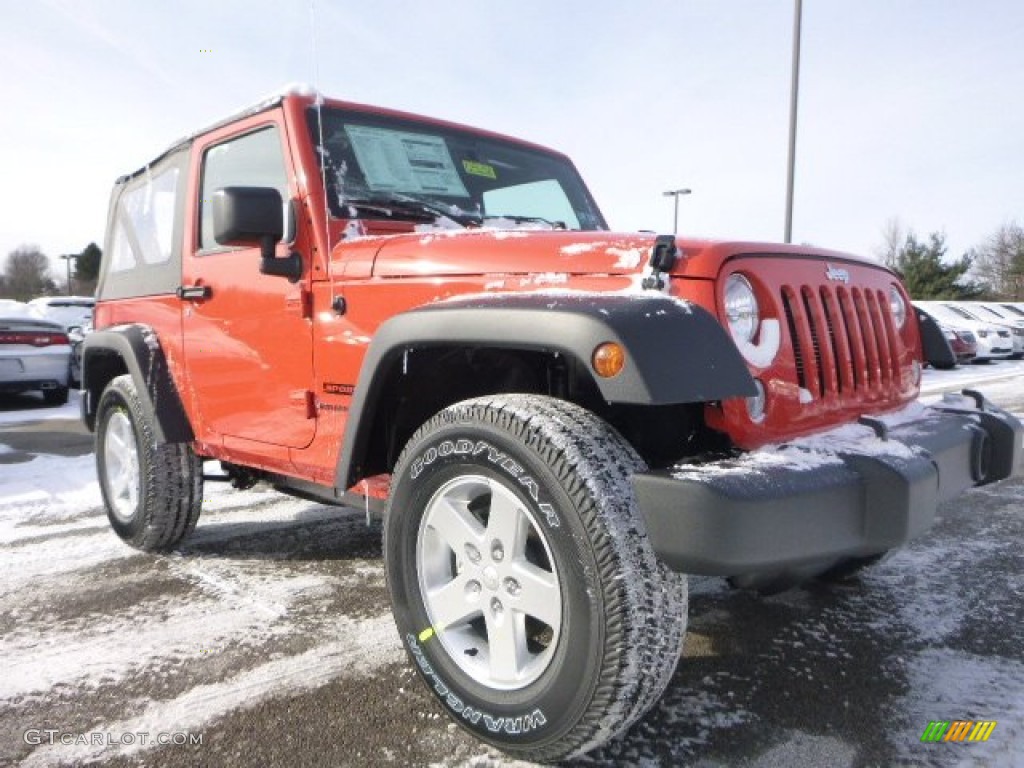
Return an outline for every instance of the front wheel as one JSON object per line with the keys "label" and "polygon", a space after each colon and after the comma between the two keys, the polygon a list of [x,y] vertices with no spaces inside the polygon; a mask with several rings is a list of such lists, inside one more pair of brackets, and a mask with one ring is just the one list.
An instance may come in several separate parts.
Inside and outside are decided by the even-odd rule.
{"label": "front wheel", "polygon": [[131,375],[122,375],[113,379],[103,391],[97,408],[96,459],[101,490],[110,524],[119,537],[132,546],[145,551],[169,551],[194,529],[201,510],[203,483],[201,462],[188,444],[156,443],[154,426],[147,410],[143,406]]}
{"label": "front wheel", "polygon": [[453,405],[434,417],[411,438],[395,468],[385,527],[385,562],[396,622],[409,655],[430,689],[457,723],[479,738],[517,756],[535,760],[557,760],[582,754],[624,731],[659,699],[676,667],[685,633],[687,596],[685,577],[671,572],[656,560],[637,510],[630,477],[645,464],[614,429],[579,406],[546,397],[517,395],[482,398]]}

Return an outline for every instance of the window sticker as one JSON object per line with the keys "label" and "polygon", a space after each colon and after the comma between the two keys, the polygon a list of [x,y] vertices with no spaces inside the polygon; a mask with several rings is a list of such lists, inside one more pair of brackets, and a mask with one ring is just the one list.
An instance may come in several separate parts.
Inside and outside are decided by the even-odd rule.
{"label": "window sticker", "polygon": [[366,126],[345,125],[345,128],[368,187],[375,192],[396,192],[410,194],[432,194],[457,197],[469,197],[445,142],[441,137]]}
{"label": "window sticker", "polygon": [[496,180],[497,178],[496,172],[494,167],[485,163],[468,160],[463,160],[462,164],[464,169],[469,174]]}

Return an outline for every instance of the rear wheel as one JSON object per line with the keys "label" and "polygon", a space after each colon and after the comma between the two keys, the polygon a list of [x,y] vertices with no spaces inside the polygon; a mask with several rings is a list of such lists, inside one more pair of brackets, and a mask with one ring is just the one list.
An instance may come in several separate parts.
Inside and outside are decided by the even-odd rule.
{"label": "rear wheel", "polygon": [[687,595],[685,577],[669,571],[655,559],[635,504],[630,477],[645,464],[613,428],[579,406],[545,397],[518,395],[469,400],[444,409],[411,438],[395,469],[385,528],[385,558],[396,623],[413,663],[456,722],[479,738],[522,758],[554,761],[584,753],[624,731],[658,700],[675,670],[685,632]]}
{"label": "rear wheel", "polygon": [[103,391],[97,409],[96,452],[97,471],[109,521],[115,532],[130,545],[146,551],[169,551],[194,529],[201,510],[203,483],[201,462],[188,444],[156,443],[154,424],[141,402],[131,375],[123,375],[113,379]]}

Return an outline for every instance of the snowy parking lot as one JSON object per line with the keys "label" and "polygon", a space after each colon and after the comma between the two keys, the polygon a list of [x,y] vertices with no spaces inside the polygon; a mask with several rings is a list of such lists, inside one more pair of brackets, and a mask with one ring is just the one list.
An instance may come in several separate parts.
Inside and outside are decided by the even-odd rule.
{"label": "snowy parking lot", "polygon": [[[170,556],[145,555],[125,546],[108,530],[87,435],[77,420],[77,395],[65,408],[43,408],[27,396],[0,400],[0,765],[408,765],[481,766],[517,765],[458,731],[422,688],[405,659],[389,613],[378,527],[367,527],[362,511],[332,508],[257,488],[243,493],[209,482],[196,534]],[[587,765],[702,766],[1019,765],[1024,749],[1024,481],[977,489],[942,507],[935,530],[844,586],[815,583],[768,598],[730,589],[722,579],[691,579],[691,622],[684,657],[664,700],[622,739],[584,759]],[[1024,360],[926,373],[922,398],[927,404],[946,391],[977,387],[999,405],[1024,414]],[[997,723],[987,743],[922,744],[921,734],[931,720],[991,720]]]}

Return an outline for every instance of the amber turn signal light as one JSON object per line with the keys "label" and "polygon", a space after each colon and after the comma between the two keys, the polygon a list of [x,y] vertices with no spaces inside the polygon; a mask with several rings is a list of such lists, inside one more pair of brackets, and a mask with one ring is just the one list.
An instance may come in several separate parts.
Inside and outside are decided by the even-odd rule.
{"label": "amber turn signal light", "polygon": [[592,365],[597,374],[605,378],[614,377],[621,372],[625,364],[625,350],[616,342],[604,342],[595,348],[592,357]]}

